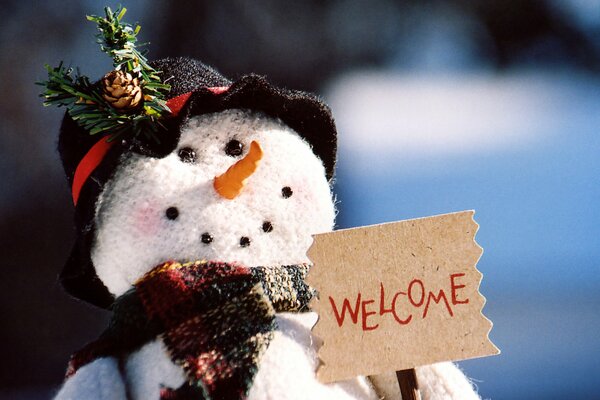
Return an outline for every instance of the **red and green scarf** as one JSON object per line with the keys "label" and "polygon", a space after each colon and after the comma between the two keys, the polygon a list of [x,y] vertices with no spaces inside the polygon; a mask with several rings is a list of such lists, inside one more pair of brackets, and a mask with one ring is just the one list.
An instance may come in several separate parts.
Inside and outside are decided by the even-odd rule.
{"label": "red and green scarf", "polygon": [[163,388],[160,399],[242,399],[246,397],[258,370],[260,358],[267,348],[276,328],[275,312],[302,312],[308,310],[308,304],[315,292],[304,281],[309,269],[307,264],[285,266],[248,268],[240,265],[205,261],[182,264],[170,261],[156,267],[139,280],[130,290],[118,298],[112,306],[113,316],[108,327],[99,338],[74,354],[69,363],[67,377],[71,376],[81,367],[100,357],[114,356],[123,362],[129,354],[160,335],[174,363],[182,367],[186,376],[186,382],[181,388]]}

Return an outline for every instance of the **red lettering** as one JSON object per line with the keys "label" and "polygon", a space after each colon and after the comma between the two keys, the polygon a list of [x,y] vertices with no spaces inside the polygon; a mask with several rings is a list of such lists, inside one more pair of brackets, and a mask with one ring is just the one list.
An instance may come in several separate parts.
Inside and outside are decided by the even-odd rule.
{"label": "red lettering", "polygon": [[[425,297],[425,290],[424,285],[422,281],[418,279],[413,279],[410,283],[408,289],[408,294],[409,300],[413,306],[418,307],[419,307],[423,304]],[[419,302],[415,302],[414,300],[413,293],[413,285],[417,283],[420,287],[420,291],[421,291],[420,295],[421,297]]]}
{"label": "red lettering", "polygon": [[367,304],[371,304],[375,302],[375,301],[371,299],[372,300],[363,301],[362,304],[362,327],[363,331],[367,331],[376,329],[379,325],[380,324],[377,324],[373,326],[368,326],[367,323],[367,319],[370,315],[374,315],[378,313],[374,311],[370,312],[367,312],[366,307]]}
{"label": "red lettering", "polygon": [[433,301],[437,304],[439,304],[440,300],[443,299],[450,316],[454,316],[453,315],[452,309],[451,309],[444,291],[440,290],[437,297],[432,293],[434,292],[430,292],[427,299],[427,302],[424,309],[423,318],[425,318],[428,312],[429,304],[430,306],[430,302],[433,298]]}
{"label": "red lettering", "polygon": [[457,285],[455,281],[455,278],[461,277],[466,275],[463,273],[459,273],[455,274],[451,274],[450,276],[451,284],[451,292],[452,304],[454,305],[461,304],[465,304],[469,303],[469,299],[463,300],[458,300],[457,291],[457,289],[465,288],[467,286],[465,285]]}
{"label": "red lettering", "polygon": [[390,309],[385,309],[385,291],[383,283],[380,282],[380,309],[379,314],[382,315],[392,312],[393,308],[393,302]]}
{"label": "red lettering", "polygon": [[402,325],[405,325],[409,323],[412,319],[412,314],[411,314],[404,320],[403,320],[397,315],[396,310],[396,303],[398,296],[406,293],[399,292],[397,293],[396,293],[392,301],[392,309],[393,315],[396,321]]}
{"label": "red lettering", "polygon": [[391,307],[389,309],[385,309],[385,290],[383,284],[384,283],[380,283],[380,310],[379,315],[383,315],[387,313],[392,313],[396,321],[402,325],[408,324],[412,320],[412,315],[410,315],[404,320],[401,319],[396,312],[396,306],[397,298],[401,295],[407,295],[403,292],[397,292],[394,296],[391,303]]}
{"label": "red lettering", "polygon": [[354,324],[356,324],[358,320],[358,316],[361,299],[361,294],[359,293],[356,300],[356,304],[354,310],[352,310],[349,300],[345,297],[343,301],[341,316],[332,297],[328,296],[333,309],[337,322],[340,327],[343,325],[345,319],[346,311],[350,314],[351,319]]}
{"label": "red lettering", "polygon": [[[465,277],[466,273],[455,273],[450,275],[450,302],[444,288],[437,292],[426,289],[423,281],[416,278],[411,280],[406,290],[395,292],[390,304],[386,305],[386,300],[384,283],[380,282],[379,308],[375,305],[376,299],[364,299],[359,291],[354,304],[347,297],[342,300],[341,311],[331,295],[329,298],[338,326],[343,326],[348,314],[353,324],[357,325],[360,317],[362,331],[371,331],[376,329],[381,325],[373,320],[369,324],[369,318],[378,314],[382,316],[391,313],[398,324],[403,325],[409,324],[413,318],[413,308],[423,307],[422,318],[426,318],[433,303],[440,305],[443,303],[450,317],[454,317],[453,306],[460,304],[467,304],[470,300],[466,296],[466,292],[461,293],[460,289],[464,289],[468,286],[462,283],[461,278]],[[408,303],[400,301],[401,296],[406,296]],[[404,312],[405,319],[399,316]]]}

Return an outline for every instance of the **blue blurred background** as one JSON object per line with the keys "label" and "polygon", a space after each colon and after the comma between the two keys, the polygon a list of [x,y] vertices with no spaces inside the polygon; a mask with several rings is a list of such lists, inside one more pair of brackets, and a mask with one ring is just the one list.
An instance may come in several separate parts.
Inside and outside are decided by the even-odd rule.
{"label": "blue blurred background", "polygon": [[[318,92],[331,105],[338,124],[340,147],[336,191],[339,202],[338,228],[474,209],[480,229],[476,239],[486,249],[478,266],[484,275],[481,290],[488,300],[484,312],[495,324],[490,336],[502,351],[502,355],[459,363],[474,380],[485,399],[600,399],[600,158],[600,0],[415,1],[260,1],[178,2],[137,0],[126,2],[129,20],[142,24],[142,39],[151,42],[150,57],[191,56],[205,61],[232,78],[251,71],[266,75],[276,84]],[[110,62],[94,46],[94,26],[83,15],[102,13],[103,1],[4,1],[0,10],[0,86],[0,239],[3,263],[0,285],[0,346],[4,361],[0,371],[0,399],[48,399],[60,383],[69,353],[97,335],[106,324],[107,313],[67,298],[55,279],[73,243],[72,208],[67,187],[55,147],[62,111],[42,108],[33,81],[44,79],[43,63],[56,65],[61,59],[97,79],[110,69]]]}

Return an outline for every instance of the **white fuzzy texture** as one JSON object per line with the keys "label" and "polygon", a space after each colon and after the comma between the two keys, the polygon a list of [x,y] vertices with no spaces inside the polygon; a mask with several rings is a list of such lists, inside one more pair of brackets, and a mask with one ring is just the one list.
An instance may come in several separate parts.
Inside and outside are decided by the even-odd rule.
{"label": "white fuzzy texture", "polygon": [[378,397],[366,379],[362,377],[326,385],[318,383],[315,372],[319,361],[317,355],[317,343],[310,332],[317,320],[317,313],[293,314],[284,313],[278,315],[277,320],[280,330],[275,333],[275,337],[261,361],[261,365],[249,395],[249,400],[271,400],[288,399],[292,400],[311,399],[349,399],[377,399]]}
{"label": "white fuzzy texture", "polygon": [[157,339],[145,345],[138,351],[133,353],[128,359],[126,363],[126,381],[133,399],[159,399],[161,386],[173,388],[179,388],[185,381],[185,375],[183,370],[178,366],[172,363],[165,345],[161,339]]}
{"label": "white fuzzy texture", "polygon": [[80,368],[73,377],[67,380],[55,397],[58,400],[79,400],[84,399],[101,400],[124,399],[126,398],[125,386],[121,378],[117,360],[113,358],[100,358],[87,365]]}
{"label": "white fuzzy texture", "polygon": [[474,389],[472,384],[457,366],[449,362],[444,362],[422,367],[416,369],[417,379],[419,383],[419,388],[422,394],[424,400],[480,400]]}
{"label": "white fuzzy texture", "polygon": [[[305,141],[280,121],[259,113],[239,109],[194,117],[183,130],[178,148],[165,158],[159,159],[127,154],[100,196],[96,210],[96,236],[91,255],[98,276],[115,296],[121,295],[149,270],[160,263],[171,259],[181,261],[202,259],[227,262],[238,262],[250,267],[308,262],[306,253],[312,242],[312,234],[332,230],[335,210],[323,165]],[[250,399],[377,399],[377,393],[364,377],[326,385],[317,381],[315,373],[318,362],[315,339],[310,333],[317,316],[312,313],[300,314],[277,314],[279,328],[262,359],[250,393]],[[124,378],[119,372],[114,359],[100,359],[82,368],[64,385],[57,399],[125,399],[125,382],[132,399],[158,400],[161,387],[178,388],[184,381],[183,371],[172,362],[160,337],[131,354],[125,362]],[[265,156],[239,196],[232,200],[223,199],[213,188],[213,178],[225,171],[241,157],[230,157],[225,152],[226,144],[233,139],[243,142],[245,155],[253,139],[261,145]],[[430,373],[420,373],[421,384],[428,394],[427,399],[458,398],[471,399],[472,390],[461,383],[466,380],[462,374],[433,368]],[[179,149],[194,148],[197,158],[195,163],[183,163],[178,156]],[[170,207],[176,207],[180,213],[175,220],[167,219],[165,212]],[[444,397],[451,390],[466,390],[464,397]],[[202,243],[201,237],[206,231],[215,239],[209,244]],[[285,185],[292,189],[293,195],[287,199],[281,195]],[[250,247],[241,247],[239,239],[244,236],[251,239]],[[271,222],[274,230],[265,233],[261,227],[265,221]]]}

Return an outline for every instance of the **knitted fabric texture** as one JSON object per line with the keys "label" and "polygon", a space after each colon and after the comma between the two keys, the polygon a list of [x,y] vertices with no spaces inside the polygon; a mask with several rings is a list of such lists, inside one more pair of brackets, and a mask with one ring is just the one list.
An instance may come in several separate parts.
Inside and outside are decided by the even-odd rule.
{"label": "knitted fabric texture", "polygon": [[309,268],[307,264],[284,266],[249,268],[234,264],[201,261],[183,264],[171,261],[156,267],[139,280],[133,288],[118,298],[112,307],[114,313],[108,329],[97,339],[72,356],[68,368],[67,377],[72,376],[81,367],[101,357],[113,356],[120,359],[161,334],[173,362],[184,369],[187,381],[181,388],[163,388],[160,399],[233,399],[246,397],[258,370],[260,358],[267,348],[276,329],[275,312],[302,312],[308,310],[308,303],[315,293],[304,281]]}

